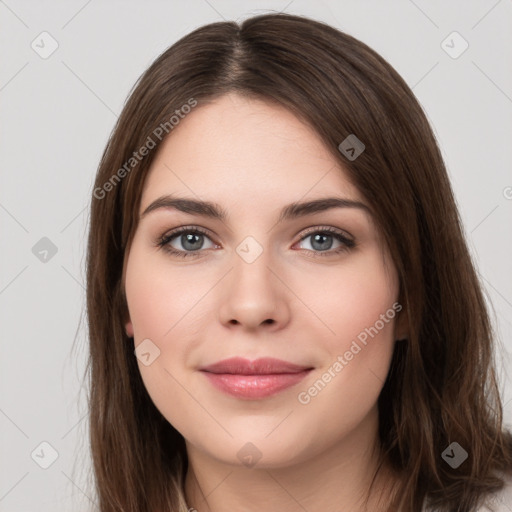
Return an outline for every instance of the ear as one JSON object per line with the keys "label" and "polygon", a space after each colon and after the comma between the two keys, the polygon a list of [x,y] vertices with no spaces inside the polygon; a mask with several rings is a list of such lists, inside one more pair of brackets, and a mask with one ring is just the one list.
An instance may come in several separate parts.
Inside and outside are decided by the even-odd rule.
{"label": "ear", "polygon": [[398,313],[396,317],[395,324],[395,334],[394,339],[396,340],[409,339],[409,323],[408,319],[407,312],[403,307]]}
{"label": "ear", "polygon": [[131,320],[128,320],[125,324],[125,329],[126,333],[129,338],[133,338],[134,336],[133,324],[132,324]]}
{"label": "ear", "polygon": [[124,323],[126,335],[130,338],[134,338],[134,332],[133,325],[131,320],[129,311],[125,296],[124,295],[124,290],[122,290],[124,300],[123,301],[123,308],[124,314],[122,315],[124,318]]}
{"label": "ear", "polygon": [[125,312],[125,329],[126,335],[130,338],[134,338],[134,332],[133,325],[131,321],[127,303],[126,298],[125,284],[126,272],[126,265],[128,254],[128,250],[126,250],[124,255],[123,268],[121,282],[121,293],[123,297],[124,308]]}

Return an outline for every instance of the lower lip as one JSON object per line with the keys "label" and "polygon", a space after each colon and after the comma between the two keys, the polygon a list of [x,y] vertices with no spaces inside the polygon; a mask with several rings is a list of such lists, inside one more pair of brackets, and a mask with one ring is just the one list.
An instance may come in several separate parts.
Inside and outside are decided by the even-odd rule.
{"label": "lower lip", "polygon": [[304,370],[304,371],[296,373],[260,375],[224,374],[216,374],[203,371],[212,384],[218,389],[235,397],[249,399],[257,399],[267,397],[275,394],[296,384],[305,378],[309,374],[311,370]]}

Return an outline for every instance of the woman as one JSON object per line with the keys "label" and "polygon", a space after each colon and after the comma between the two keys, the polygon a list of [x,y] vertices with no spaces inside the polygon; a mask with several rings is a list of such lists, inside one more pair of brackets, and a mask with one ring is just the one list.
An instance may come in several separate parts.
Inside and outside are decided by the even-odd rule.
{"label": "woman", "polygon": [[220,511],[229,510],[466,511],[511,509],[512,437],[502,426],[502,408],[493,363],[492,332],[481,289],[467,249],[444,163],[424,113],[408,86],[386,61],[363,43],[322,23],[293,15],[267,14],[236,23],[216,23],[199,28],[166,50],[140,78],[125,106],[101,159],[93,194],[88,255],[87,296],[90,339],[90,434],[100,511]]}

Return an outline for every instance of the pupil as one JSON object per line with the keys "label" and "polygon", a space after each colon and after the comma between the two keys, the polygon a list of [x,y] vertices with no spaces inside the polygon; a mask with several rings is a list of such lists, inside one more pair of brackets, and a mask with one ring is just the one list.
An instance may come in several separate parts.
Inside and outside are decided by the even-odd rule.
{"label": "pupil", "polygon": [[[332,238],[330,235],[320,234],[316,234],[313,239],[313,244],[312,242],[313,247],[317,249],[322,250],[330,249],[332,245]],[[319,247],[315,247],[315,243],[317,243],[321,238],[325,242],[326,237],[331,239],[331,243],[326,245],[321,243]]]}
{"label": "pupil", "polygon": [[[183,235],[185,238],[185,243],[182,242],[185,249],[192,250],[197,250],[202,245],[196,243],[195,247],[193,242],[194,238],[196,238],[196,242],[198,241],[197,239],[203,235],[193,234],[186,234],[188,235]],[[189,247],[188,244],[192,244]]]}

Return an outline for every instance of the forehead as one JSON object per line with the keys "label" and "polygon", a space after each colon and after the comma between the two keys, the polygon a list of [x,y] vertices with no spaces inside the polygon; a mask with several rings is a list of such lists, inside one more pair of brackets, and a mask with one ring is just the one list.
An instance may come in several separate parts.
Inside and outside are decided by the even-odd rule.
{"label": "forehead", "polygon": [[282,203],[295,201],[306,196],[316,196],[337,193],[351,199],[362,199],[357,189],[350,181],[339,160],[335,158],[316,132],[297,118],[293,113],[281,106],[255,99],[250,99],[232,93],[195,108],[176,126],[162,144],[145,180],[140,211],[159,195],[166,193],[179,193],[214,199],[219,202],[237,199],[244,201],[255,200]]}

